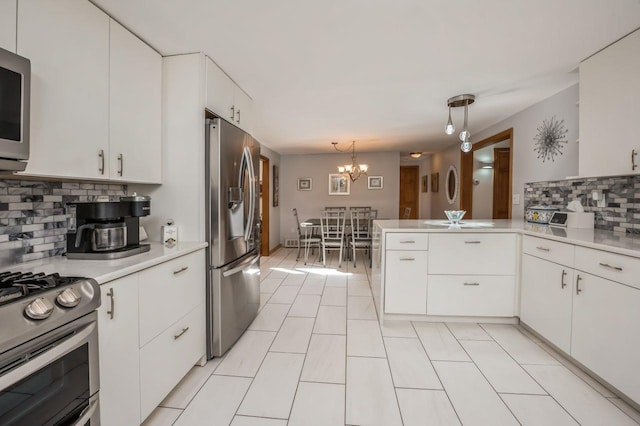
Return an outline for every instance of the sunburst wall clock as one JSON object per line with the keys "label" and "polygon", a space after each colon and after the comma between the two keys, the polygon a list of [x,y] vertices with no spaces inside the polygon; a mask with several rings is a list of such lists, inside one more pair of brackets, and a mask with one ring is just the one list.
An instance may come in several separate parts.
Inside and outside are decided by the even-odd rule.
{"label": "sunburst wall clock", "polygon": [[545,162],[548,158],[555,162],[555,156],[564,154],[562,152],[563,145],[568,141],[563,139],[568,131],[564,126],[564,120],[557,121],[554,115],[550,120],[544,119],[542,125],[537,128],[537,133],[534,138],[535,144],[534,151],[538,153],[538,158]]}

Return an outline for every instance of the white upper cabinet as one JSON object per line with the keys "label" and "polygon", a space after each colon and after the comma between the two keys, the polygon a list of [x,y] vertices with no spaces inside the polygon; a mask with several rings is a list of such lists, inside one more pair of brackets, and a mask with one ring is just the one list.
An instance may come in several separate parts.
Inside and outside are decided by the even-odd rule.
{"label": "white upper cabinet", "polygon": [[16,28],[17,0],[0,0],[0,48],[16,53]]}
{"label": "white upper cabinet", "polygon": [[32,71],[31,92],[31,122],[30,155],[26,173],[62,177],[108,178],[108,158],[98,156],[108,151],[109,136],[108,132],[109,62],[109,17],[86,0],[58,0],[54,1],[20,0],[18,10],[17,53],[31,60]]}
{"label": "white upper cabinet", "polygon": [[222,118],[241,128],[247,132],[251,133],[253,124],[253,111],[251,98],[235,84],[225,72],[214,63],[208,56],[206,59],[206,66],[207,108]]}
{"label": "white upper cabinet", "polygon": [[161,147],[162,87],[162,58],[159,54],[114,20],[110,20],[110,50],[109,149],[110,179],[132,182],[161,183],[162,151]]}
{"label": "white upper cabinet", "polygon": [[639,30],[610,46],[581,63],[580,68],[580,104],[579,175],[584,176],[596,176],[634,174],[640,173],[640,154],[632,155],[640,152],[640,119],[640,104],[636,101],[640,95],[640,34]]}

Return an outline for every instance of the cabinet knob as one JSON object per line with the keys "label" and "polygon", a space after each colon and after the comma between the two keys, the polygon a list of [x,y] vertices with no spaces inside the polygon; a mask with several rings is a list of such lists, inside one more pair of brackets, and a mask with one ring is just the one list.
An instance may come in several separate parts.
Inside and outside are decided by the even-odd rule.
{"label": "cabinet knob", "polygon": [[633,171],[635,171],[638,166],[638,165],[635,160],[635,158],[638,154],[638,152],[634,149],[633,149],[631,154],[632,170]]}
{"label": "cabinet knob", "polygon": [[241,120],[241,112],[238,108],[236,116],[237,115],[236,123],[237,122],[239,124]]}
{"label": "cabinet knob", "polygon": [[113,320],[115,311],[114,309],[115,305],[115,301],[114,292],[113,288],[110,288],[107,294],[108,297],[109,295],[110,301],[110,310],[107,311],[107,314],[111,317],[109,318]]}
{"label": "cabinet knob", "polygon": [[609,265],[610,264],[600,262],[599,265],[605,268],[606,268],[618,271],[623,271],[623,268],[621,267]]}
{"label": "cabinet knob", "polygon": [[187,270],[188,270],[188,266],[184,266],[186,267],[183,267],[177,270],[173,271],[173,274],[176,275],[181,273]]}
{"label": "cabinet knob", "polygon": [[579,276],[581,275],[577,275],[576,284],[576,295],[579,295],[582,291],[582,289],[580,289],[580,282],[582,279],[583,278]]}
{"label": "cabinet knob", "polygon": [[123,162],[124,162],[122,153],[121,152],[118,156],[119,166],[118,174],[119,176],[123,176],[123,170],[124,166]]}
{"label": "cabinet knob", "polygon": [[566,287],[565,278],[567,274],[567,273],[563,268],[561,278],[561,288],[564,289]]}
{"label": "cabinet knob", "polygon": [[189,330],[189,327],[185,327],[176,335],[174,335],[174,340],[176,340],[180,338],[183,335]]}
{"label": "cabinet knob", "polygon": [[99,160],[100,161],[99,172],[102,175],[104,175],[105,162],[104,155],[104,150],[100,150],[98,154]]}
{"label": "cabinet knob", "polygon": [[231,115],[230,116],[232,121],[236,120],[235,119],[235,106],[232,105],[230,108],[231,112]]}

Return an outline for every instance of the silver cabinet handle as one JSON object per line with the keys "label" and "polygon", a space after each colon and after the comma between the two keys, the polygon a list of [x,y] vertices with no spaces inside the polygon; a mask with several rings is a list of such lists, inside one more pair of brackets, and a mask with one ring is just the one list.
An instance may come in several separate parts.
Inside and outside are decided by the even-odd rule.
{"label": "silver cabinet handle", "polygon": [[581,275],[578,275],[576,281],[576,295],[578,295],[583,291],[580,288],[579,284],[582,279],[580,276]]}
{"label": "silver cabinet handle", "polygon": [[173,274],[176,275],[187,270],[188,270],[188,266],[184,266],[186,267],[183,267],[177,270],[173,271]]}
{"label": "silver cabinet handle", "polygon": [[415,240],[406,240],[404,241],[400,241],[401,244],[415,244]]}
{"label": "silver cabinet handle", "polygon": [[465,282],[464,285],[467,286],[478,286],[481,284],[477,282]]}
{"label": "silver cabinet handle", "polygon": [[621,267],[609,265],[610,264],[600,262],[599,265],[606,268],[612,269],[618,271],[623,271],[623,268]]}
{"label": "silver cabinet handle", "polygon": [[465,241],[465,244],[479,244],[482,242],[480,241]]}
{"label": "silver cabinet handle", "polygon": [[231,118],[233,122],[235,119],[235,106],[232,105],[230,108],[231,112]]}
{"label": "silver cabinet handle", "polygon": [[114,309],[115,305],[115,301],[114,292],[113,288],[110,288],[107,294],[108,297],[109,295],[110,301],[110,310],[107,311],[107,314],[111,317],[109,318],[113,320],[115,311]]}
{"label": "silver cabinet handle", "polygon": [[105,161],[104,150],[100,150],[98,154],[100,161],[99,173],[102,175],[104,175],[105,169]]}
{"label": "silver cabinet handle", "polygon": [[189,330],[189,327],[185,327],[176,335],[174,335],[174,340],[176,340],[180,338],[183,335]]}
{"label": "silver cabinet handle", "polygon": [[567,274],[567,273],[563,268],[562,272],[561,281],[561,288],[564,289],[566,287],[565,278]]}
{"label": "silver cabinet handle", "polygon": [[638,153],[635,149],[633,149],[631,154],[632,170],[632,171],[636,171],[635,170],[638,166],[635,161],[635,157],[639,154]]}
{"label": "silver cabinet handle", "polygon": [[118,174],[119,176],[123,176],[123,155],[121,152],[118,156],[119,166]]}
{"label": "silver cabinet handle", "polygon": [[241,112],[238,108],[236,116],[237,115],[236,123],[237,122],[239,124],[241,120]]}
{"label": "silver cabinet handle", "polygon": [[536,249],[547,252],[551,251],[550,250],[550,249],[546,247],[537,246]]}
{"label": "silver cabinet handle", "polygon": [[401,258],[398,260],[403,261],[415,261],[415,258]]}

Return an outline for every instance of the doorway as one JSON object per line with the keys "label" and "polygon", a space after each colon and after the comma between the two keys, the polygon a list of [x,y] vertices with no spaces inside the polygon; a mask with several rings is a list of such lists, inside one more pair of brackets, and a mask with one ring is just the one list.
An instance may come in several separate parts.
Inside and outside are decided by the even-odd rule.
{"label": "doorway", "polygon": [[461,152],[461,178],[460,209],[467,211],[465,218],[502,219],[510,219],[512,215],[513,150],[513,129],[510,128],[474,144],[471,151],[467,153]]}
{"label": "doorway", "polygon": [[270,252],[269,241],[269,205],[270,181],[269,177],[270,163],[268,158],[260,155],[260,174],[259,172],[260,180],[259,184],[260,190],[260,204],[261,232],[261,256],[269,256]]}
{"label": "doorway", "polygon": [[[418,219],[419,184],[419,166],[400,166],[400,181],[399,210],[398,217],[401,218]],[[406,215],[407,210],[409,214]]]}

